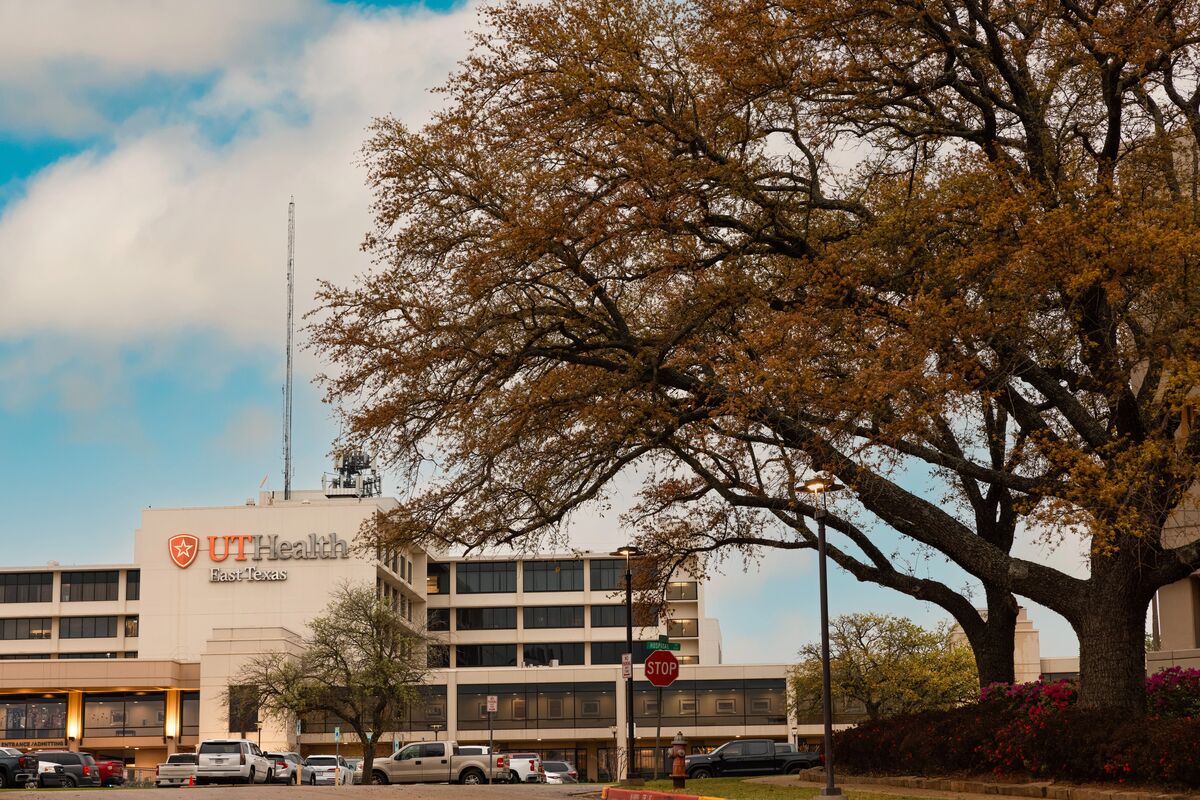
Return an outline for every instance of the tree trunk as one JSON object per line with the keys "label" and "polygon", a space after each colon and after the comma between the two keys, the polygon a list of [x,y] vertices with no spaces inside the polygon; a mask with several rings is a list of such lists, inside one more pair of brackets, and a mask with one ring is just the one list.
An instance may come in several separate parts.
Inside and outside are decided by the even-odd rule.
{"label": "tree trunk", "polygon": [[1141,597],[1141,593],[1124,593],[1109,587],[1098,591],[1080,610],[1080,618],[1073,623],[1080,642],[1080,678],[1079,703],[1080,707],[1112,709],[1125,714],[1139,715],[1145,711],[1145,621],[1148,599]]}
{"label": "tree trunk", "polygon": [[372,783],[372,767],[374,759],[376,747],[376,740],[381,733],[374,732],[371,738],[365,738],[365,732],[360,732],[360,739],[362,740],[363,754],[362,776],[363,785],[368,785]]}
{"label": "tree trunk", "polygon": [[981,687],[994,683],[1014,683],[1014,641],[1016,620],[1019,608],[1013,595],[1004,590],[987,589],[988,606],[986,619],[980,620],[976,619],[975,624],[966,624],[960,619],[960,624],[973,652]]}

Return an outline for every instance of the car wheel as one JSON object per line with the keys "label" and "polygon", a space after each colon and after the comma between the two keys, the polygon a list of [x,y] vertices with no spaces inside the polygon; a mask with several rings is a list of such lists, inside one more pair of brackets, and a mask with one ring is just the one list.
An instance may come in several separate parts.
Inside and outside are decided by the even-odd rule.
{"label": "car wheel", "polygon": [[310,786],[315,786],[316,782],[315,773],[314,774],[310,776],[309,783]]}
{"label": "car wheel", "polygon": [[702,769],[697,769],[692,772],[689,777],[696,779],[706,779],[712,777],[711,773],[708,769],[700,768]]}
{"label": "car wheel", "polygon": [[460,776],[460,783],[467,785],[478,785],[484,783],[484,777],[483,773],[476,769],[469,769]]}
{"label": "car wheel", "polygon": [[248,785],[255,783],[255,768],[251,767],[248,775],[244,782]]}
{"label": "car wheel", "polygon": [[66,788],[75,788],[78,786],[78,782],[76,778],[72,775],[68,774],[63,776],[62,781],[62,785]]}
{"label": "car wheel", "polygon": [[515,771],[510,771],[509,778],[509,782],[515,784],[521,783],[521,779],[519,774]]}
{"label": "car wheel", "polygon": [[387,785],[389,781],[385,773],[378,771],[373,771],[371,783],[375,785]]}

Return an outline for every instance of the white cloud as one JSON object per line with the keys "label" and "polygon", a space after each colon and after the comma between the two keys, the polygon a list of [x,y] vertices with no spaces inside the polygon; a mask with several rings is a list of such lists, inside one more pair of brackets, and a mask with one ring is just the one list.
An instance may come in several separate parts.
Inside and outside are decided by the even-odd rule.
{"label": "white cloud", "polygon": [[[194,117],[158,127],[142,124],[117,134],[111,151],[78,155],[50,167],[29,181],[24,196],[10,203],[0,219],[0,339],[34,335],[115,346],[144,343],[200,329],[218,331],[243,347],[282,344],[287,201],[294,194],[297,202],[297,313],[310,308],[317,277],[345,280],[368,265],[358,246],[370,223],[363,170],[354,165],[368,124],[374,116],[391,113],[419,124],[437,101],[427,90],[442,81],[467,50],[473,9],[441,16],[427,11],[368,13],[349,7],[292,57],[229,66],[211,92],[194,104]],[[201,64],[203,54],[236,48],[202,20],[195,22],[207,44],[179,57],[178,64]],[[206,133],[213,121],[247,114],[233,139],[215,144]],[[159,51],[147,47],[138,63],[153,62]]]}
{"label": "white cloud", "polygon": [[65,136],[84,135],[103,128],[108,121],[95,93],[121,90],[131,82],[150,77],[199,77],[276,53],[307,30],[318,26],[330,12],[316,0],[206,0],[197,3],[190,0],[39,0],[33,3],[16,0],[1,0],[0,5],[0,100],[6,112],[0,117],[0,127],[26,133],[47,132]]}

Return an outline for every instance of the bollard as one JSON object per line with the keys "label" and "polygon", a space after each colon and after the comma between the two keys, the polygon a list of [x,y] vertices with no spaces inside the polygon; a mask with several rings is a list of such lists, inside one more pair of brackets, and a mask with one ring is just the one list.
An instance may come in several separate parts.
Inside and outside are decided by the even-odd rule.
{"label": "bollard", "polygon": [[686,787],[686,747],[687,743],[683,736],[681,731],[678,731],[672,742],[672,768],[671,775],[674,789],[682,789]]}

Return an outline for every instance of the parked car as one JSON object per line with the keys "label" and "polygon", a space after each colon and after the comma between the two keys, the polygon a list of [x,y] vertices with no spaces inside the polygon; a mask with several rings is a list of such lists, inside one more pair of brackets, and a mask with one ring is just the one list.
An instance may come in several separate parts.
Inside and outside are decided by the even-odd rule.
{"label": "parked car", "polygon": [[[41,788],[50,788],[62,786],[63,766],[52,762],[38,760],[36,778],[16,786],[27,785],[32,782]],[[0,747],[0,757],[22,758],[26,755],[18,748]],[[14,785],[10,783],[2,785]]]}
{"label": "parked car", "polygon": [[[305,764],[302,756],[294,752],[269,752],[264,755],[272,763],[273,775],[272,779],[276,782],[283,783],[300,783],[307,784],[311,782],[312,770]],[[299,773],[299,780],[296,779]]]}
{"label": "parked car", "polygon": [[100,756],[93,756],[99,770],[101,785],[105,787],[124,785],[126,778],[126,766],[123,760]]}
{"label": "parked car", "polygon": [[54,763],[62,766],[64,773],[61,778],[61,785],[68,788],[101,786],[99,769],[93,757],[88,753],[53,750],[30,751],[27,756],[33,756],[39,760]]}
{"label": "parked car", "polygon": [[197,750],[196,785],[226,782],[237,783],[265,783],[273,780],[274,770],[273,762],[269,761],[254,741],[243,739],[218,739],[201,742]]}
{"label": "parked car", "polygon": [[553,784],[578,783],[578,773],[575,767],[569,763],[564,761],[544,761],[543,765],[546,783]]}
{"label": "parked car", "polygon": [[766,739],[745,739],[726,743],[707,754],[688,756],[685,761],[685,768],[689,778],[704,778],[720,776],[744,776],[778,774],[794,774],[803,769],[819,766],[821,757],[816,753],[777,753],[774,741]]}
{"label": "parked car", "polygon": [[31,757],[14,748],[0,748],[0,788],[23,787],[38,780],[39,772],[39,760],[35,757]]}
{"label": "parked car", "polygon": [[351,783],[353,772],[346,762],[345,758],[339,755],[329,755],[310,755],[305,762],[314,772],[310,783],[315,784],[346,785]]}
{"label": "parked car", "polygon": [[193,780],[196,773],[197,754],[192,753],[176,753],[168,755],[167,761],[158,764],[155,769],[155,788],[188,786]]}
{"label": "parked car", "polygon": [[346,761],[352,772],[352,784],[362,784],[363,768],[364,759],[360,758],[348,758]]}
{"label": "parked car", "polygon": [[372,782],[376,784],[401,783],[439,783],[443,782],[473,784],[502,780],[509,773],[509,761],[506,757],[476,754],[463,754],[455,741],[416,742],[405,745],[389,757],[375,760],[372,766]]}
{"label": "parked car", "polygon": [[543,765],[540,757],[537,753],[523,752],[507,754],[510,760],[510,782],[515,783],[545,783],[546,779]]}

